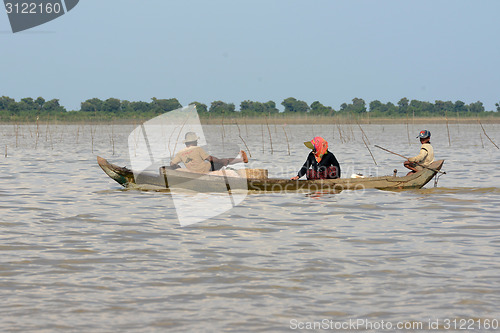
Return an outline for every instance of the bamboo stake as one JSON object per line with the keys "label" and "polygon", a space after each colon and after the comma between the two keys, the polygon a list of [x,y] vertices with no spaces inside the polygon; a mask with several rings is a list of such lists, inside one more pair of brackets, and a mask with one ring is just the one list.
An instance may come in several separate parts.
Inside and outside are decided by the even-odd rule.
{"label": "bamboo stake", "polygon": [[337,124],[338,132],[339,132],[339,136],[341,143],[344,143],[344,139],[342,134],[342,130],[341,129],[340,124]]}
{"label": "bamboo stake", "polygon": [[7,158],[8,154],[8,149],[6,144],[5,146],[5,158]]}
{"label": "bamboo stake", "polygon": [[271,132],[269,127],[267,115],[266,117],[266,123],[269,135],[270,142],[271,154],[273,154],[273,148],[272,139]]}
{"label": "bamboo stake", "polygon": [[112,132],[111,133],[112,151],[112,154],[114,157],[115,153],[114,137],[114,127],[112,123],[111,128]]}
{"label": "bamboo stake", "polygon": [[362,139],[371,156],[375,164],[375,165],[379,166],[378,165],[369,147],[366,142],[364,137],[362,135]]}
{"label": "bamboo stake", "polygon": [[447,111],[445,111],[445,116],[446,124],[447,132],[448,136],[449,146],[451,146],[451,140],[450,135],[448,122]]}
{"label": "bamboo stake", "polygon": [[247,151],[248,151],[249,155],[249,157],[252,157],[250,150],[245,141],[241,135],[241,131],[237,121],[235,121],[238,131],[239,138],[241,139],[245,146]]}
{"label": "bamboo stake", "polygon": [[407,118],[406,125],[407,130],[408,144],[411,145],[409,130],[409,119],[408,110],[406,113]]}
{"label": "bamboo stake", "polygon": [[54,149],[53,144],[52,136],[52,132],[49,131],[50,141],[51,146],[51,150],[53,150]]}
{"label": "bamboo stake", "polygon": [[479,132],[480,136],[482,147],[484,150],[484,145],[482,137],[482,134],[480,133]]}
{"label": "bamboo stake", "polygon": [[46,142],[48,142],[48,138],[49,126],[49,119],[47,119],[46,124]]}
{"label": "bamboo stake", "polygon": [[286,138],[288,149],[288,155],[291,155],[289,142],[287,134],[285,128],[284,124],[283,126],[283,130]]}
{"label": "bamboo stake", "polygon": [[261,124],[261,131],[262,147],[262,153],[266,152],[265,151],[264,146],[264,131],[263,124]]}
{"label": "bamboo stake", "polygon": [[65,128],[65,126],[62,126],[60,139],[60,143],[64,142],[63,141],[63,136]]}
{"label": "bamboo stake", "polygon": [[497,149],[500,149],[487,134],[484,128],[479,119],[479,117],[477,120],[483,131],[485,135],[490,141]]}
{"label": "bamboo stake", "polygon": [[15,129],[16,137],[16,147],[15,145],[16,149],[18,147],[18,143],[19,129],[19,124],[16,123]]}
{"label": "bamboo stake", "polygon": [[90,124],[90,128],[91,140],[91,145],[92,153],[94,153],[94,134],[95,132],[93,130],[92,124]]}
{"label": "bamboo stake", "polygon": [[80,129],[80,125],[78,125],[77,129],[76,140],[76,144],[78,144],[79,134]]}
{"label": "bamboo stake", "polygon": [[36,132],[35,137],[36,135],[35,144],[35,150],[37,149],[39,134],[39,126],[38,122],[39,118],[37,115],[36,124]]}
{"label": "bamboo stake", "polygon": [[358,120],[355,118],[356,121],[362,133],[362,139],[364,135],[364,137],[365,137],[368,142],[369,146],[371,144],[369,140],[361,126]]}
{"label": "bamboo stake", "polygon": [[222,137],[224,141],[225,134],[224,121],[224,117],[225,113],[222,113],[221,123],[222,129]]}
{"label": "bamboo stake", "polygon": [[[176,141],[174,147],[174,152],[176,151],[176,147],[178,142],[179,142],[180,135],[183,129],[189,118],[187,116],[183,123],[181,127],[177,136]],[[223,151],[224,149],[224,137],[222,134],[222,139]],[[175,131],[176,130],[174,130],[171,135],[169,139],[169,147],[170,145],[170,139]],[[174,156],[173,155],[171,151],[170,153],[170,157],[172,160]]]}

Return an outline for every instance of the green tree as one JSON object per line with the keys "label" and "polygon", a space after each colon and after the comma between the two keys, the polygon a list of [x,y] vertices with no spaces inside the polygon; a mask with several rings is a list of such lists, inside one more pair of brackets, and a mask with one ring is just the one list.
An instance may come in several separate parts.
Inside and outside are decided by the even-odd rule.
{"label": "green tree", "polygon": [[59,100],[60,99],[53,99],[46,102],[45,101],[44,108],[45,112],[52,114],[53,113],[63,112],[66,111],[65,108],[60,105]]}
{"label": "green tree", "polygon": [[463,114],[467,113],[468,110],[467,107],[463,101],[457,100],[454,105],[454,110],[456,113]]}
{"label": "green tree", "polygon": [[35,106],[35,102],[32,97],[28,97],[26,98],[22,98],[20,102],[19,101],[19,106],[21,110],[28,111],[36,110],[39,109]]}
{"label": "green tree", "polygon": [[434,104],[427,102],[420,101],[416,100],[412,100],[410,103],[409,110],[417,116],[433,116]]}
{"label": "green tree", "polygon": [[364,113],[367,111],[366,108],[366,104],[364,100],[360,98],[354,98],[352,101],[353,110],[352,111],[356,113]]}
{"label": "green tree", "polygon": [[98,112],[102,111],[102,107],[104,103],[103,101],[97,98],[91,98],[93,99],[89,99],[84,102],[81,103],[81,107],[80,111],[87,112]]}
{"label": "green tree", "polygon": [[159,114],[175,110],[182,107],[182,106],[176,98],[166,99],[158,99],[154,97],[153,97],[151,102],[153,111],[157,114]]}
{"label": "green tree", "polygon": [[310,113],[316,115],[332,115],[334,111],[333,107],[325,106],[323,104],[318,101],[316,101],[311,104],[310,109],[311,109]]}
{"label": "green tree", "polygon": [[6,96],[2,96],[0,99],[0,110],[8,110],[10,104],[16,103],[14,99],[11,98]]}
{"label": "green tree", "polygon": [[497,112],[500,112],[500,103],[495,103],[496,108]]}
{"label": "green tree", "polygon": [[135,112],[141,114],[149,112],[151,109],[151,104],[143,101],[138,101],[136,102],[132,102],[131,101],[130,106],[134,111]]}
{"label": "green tree", "polygon": [[134,112],[134,111],[131,105],[131,102],[127,100],[122,100],[121,103],[121,109],[122,113],[129,114]]}
{"label": "green tree", "polygon": [[478,114],[484,112],[485,110],[482,102],[478,101],[474,103],[471,103],[469,106],[469,112],[476,114]]}
{"label": "green tree", "polygon": [[408,111],[409,105],[409,101],[405,96],[403,99],[402,97],[398,103],[398,110],[400,114],[406,114],[409,110]]}
{"label": "green tree", "polygon": [[121,102],[119,99],[113,98],[107,98],[109,99],[105,100],[102,106],[102,111],[108,113],[118,114],[121,110]]}
{"label": "green tree", "polygon": [[372,114],[375,116],[389,116],[390,114],[390,112],[388,112],[388,105],[381,102],[379,100],[375,100],[369,103],[369,108],[370,114]]}
{"label": "green tree", "polygon": [[193,102],[188,104],[190,105],[194,104],[196,107],[197,112],[200,114],[204,114],[208,112],[208,108],[207,105],[199,102]]}
{"label": "green tree", "polygon": [[46,101],[45,100],[43,97],[38,97],[35,101],[35,103],[37,106],[40,111],[43,107]]}
{"label": "green tree", "polygon": [[18,103],[14,102],[9,104],[8,109],[10,115],[18,115],[20,111],[20,107],[19,107]]}
{"label": "green tree", "polygon": [[399,109],[396,105],[391,102],[388,102],[385,106],[386,110],[386,114],[389,115],[394,115],[398,113]]}
{"label": "green tree", "polygon": [[267,113],[275,114],[279,113],[279,111],[276,106],[276,103],[273,101],[269,101],[264,103],[265,109]]}
{"label": "green tree", "polygon": [[306,102],[298,100],[292,97],[290,97],[286,99],[281,103],[284,107],[284,112],[289,113],[307,113],[310,109],[310,108]]}
{"label": "green tree", "polygon": [[240,103],[240,112],[243,114],[249,115],[270,114],[278,113],[279,111],[276,107],[276,103],[273,101],[269,101],[265,103],[246,100]]}
{"label": "green tree", "polygon": [[434,111],[435,115],[445,116],[446,115],[454,111],[454,105],[451,101],[447,101],[445,102],[440,100],[436,100],[434,106]]}
{"label": "green tree", "polygon": [[213,103],[212,101],[209,111],[210,113],[221,114],[229,114],[235,111],[235,105],[232,103],[227,103],[220,101],[214,101]]}
{"label": "green tree", "polygon": [[364,100],[360,98],[354,98],[351,104],[342,103],[341,108],[341,112],[352,112],[358,114],[367,112],[366,108],[366,104]]}

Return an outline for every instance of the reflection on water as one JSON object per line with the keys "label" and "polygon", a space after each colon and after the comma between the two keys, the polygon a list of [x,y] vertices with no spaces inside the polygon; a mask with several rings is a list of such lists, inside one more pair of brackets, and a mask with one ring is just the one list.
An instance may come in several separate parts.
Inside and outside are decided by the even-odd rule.
{"label": "reflection on water", "polygon": [[[373,190],[324,193],[252,194],[233,209],[206,222],[181,228],[167,193],[123,190],[99,169],[94,156],[100,155],[119,165],[129,165],[125,139],[133,126],[50,125],[41,129],[37,140],[34,127],[11,125],[0,125],[1,144],[8,148],[8,157],[0,156],[0,219],[1,235],[0,286],[2,295],[0,327],[5,331],[210,331],[227,330],[250,331],[290,331],[290,320],[305,321],[367,319],[374,321],[420,321],[468,318],[484,320],[499,318],[500,285],[500,191],[499,150],[481,141],[478,125],[450,126],[451,144],[450,148],[445,125],[429,125],[437,158],[444,158],[447,175],[440,178],[437,189],[431,182],[424,189],[397,192]],[[280,126],[270,126],[274,148],[272,155],[267,129],[262,136],[261,125],[240,125],[241,132],[252,153],[250,167],[269,169],[270,177],[292,177],[304,161],[308,152],[302,143],[316,135],[324,135],[348,176],[353,173],[378,176],[390,174],[395,167],[404,172],[400,158],[372,148],[377,167],[362,142],[359,129],[345,125],[342,143],[336,125],[286,126],[289,143]],[[407,156],[417,155],[419,147],[417,139],[409,144],[405,125],[364,125],[364,130],[371,142]],[[240,142],[236,126],[225,125],[225,139]],[[498,144],[498,125],[484,125],[490,136]],[[206,126],[206,135],[221,136],[220,126]]]}

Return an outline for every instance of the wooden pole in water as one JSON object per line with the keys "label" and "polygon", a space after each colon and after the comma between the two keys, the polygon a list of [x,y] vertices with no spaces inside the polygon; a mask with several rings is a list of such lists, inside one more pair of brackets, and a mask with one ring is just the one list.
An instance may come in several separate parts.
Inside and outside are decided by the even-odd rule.
{"label": "wooden pole in water", "polygon": [[19,129],[19,125],[16,121],[15,129],[16,137],[16,147],[15,145],[16,149],[18,147],[18,143]]}
{"label": "wooden pole in water", "polygon": [[483,131],[485,135],[490,141],[497,149],[500,149],[487,134],[484,128],[479,119],[479,117],[477,120]]}
{"label": "wooden pole in water", "polygon": [[8,151],[7,145],[5,145],[5,158],[7,158],[8,153],[7,149]]}
{"label": "wooden pole in water", "polygon": [[371,156],[375,164],[375,165],[379,166],[378,165],[369,147],[366,142],[364,137],[362,135],[362,139]]}
{"label": "wooden pole in water", "polygon": [[338,133],[339,131],[339,136],[341,143],[344,143],[344,139],[342,134],[342,130],[341,129],[340,124],[337,123]]}
{"label": "wooden pole in water", "polygon": [[288,149],[288,155],[292,154],[291,153],[290,151],[290,147],[288,137],[285,129],[285,125],[283,125],[283,130],[286,138]]}
{"label": "wooden pole in water", "polygon": [[361,126],[357,119],[355,118],[356,121],[362,133],[362,137],[365,136],[363,137],[367,139],[366,140],[370,146],[370,144],[371,144],[369,140]]}
{"label": "wooden pole in water", "polygon": [[270,142],[271,154],[273,154],[273,147],[271,133],[268,122],[268,118],[266,114],[266,123],[268,131]]}
{"label": "wooden pole in water", "polygon": [[252,157],[250,150],[245,141],[241,135],[241,131],[237,121],[235,121],[236,127],[237,125],[238,133],[240,138],[244,144],[249,154],[249,157]]}
{"label": "wooden pole in water", "polygon": [[[365,145],[365,146],[369,152],[375,164],[376,166],[377,164],[377,163],[369,147],[370,142],[364,131],[361,126],[357,118],[355,116],[354,118],[362,133],[362,139]],[[367,143],[368,140],[368,145]],[[366,141],[365,139],[366,137]]]}
{"label": "wooden pole in water", "polygon": [[447,111],[445,111],[445,116],[447,131],[449,143],[449,146],[451,146],[451,140],[450,135],[448,122]]}
{"label": "wooden pole in water", "polygon": [[224,117],[225,113],[223,111],[221,120],[222,132],[222,137],[224,141],[225,134],[224,121]]}
{"label": "wooden pole in water", "polygon": [[264,133],[263,124],[261,124],[261,131],[262,147],[262,153],[266,152],[265,151],[264,146]]}
{"label": "wooden pole in water", "polygon": [[37,115],[36,124],[36,132],[35,137],[36,135],[35,141],[36,139],[35,146],[35,150],[37,149],[39,134],[39,126],[38,122],[39,118]]}
{"label": "wooden pole in water", "polygon": [[408,111],[407,109],[406,116],[407,116],[406,119],[407,117],[406,121],[406,125],[408,140],[408,144],[411,145],[409,130],[409,118]]}

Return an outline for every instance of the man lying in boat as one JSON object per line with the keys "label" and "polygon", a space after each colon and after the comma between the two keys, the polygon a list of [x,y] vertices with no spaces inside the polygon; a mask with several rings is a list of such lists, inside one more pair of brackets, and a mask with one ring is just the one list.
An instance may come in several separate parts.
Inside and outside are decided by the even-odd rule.
{"label": "man lying in boat", "polygon": [[186,167],[190,171],[202,173],[219,170],[224,166],[231,164],[242,163],[240,162],[248,163],[248,158],[246,154],[243,150],[240,153],[241,157],[233,158],[224,158],[220,159],[210,155],[202,148],[197,145],[199,138],[193,131],[186,133],[184,142],[186,147],[177,153],[172,160],[170,164],[173,167],[179,167],[178,163],[182,162]]}
{"label": "man lying in boat", "polygon": [[422,130],[416,138],[419,138],[422,145],[419,153],[417,156],[409,158],[408,160],[403,163],[405,167],[411,170],[408,174],[416,173],[424,168],[429,166],[434,160],[434,153],[433,148],[430,143],[430,139],[431,135],[430,131],[426,130]]}
{"label": "man lying in boat", "polygon": [[298,173],[297,176],[291,178],[291,180],[297,180],[305,174],[308,180],[319,179],[331,179],[340,178],[341,174],[341,171],[339,163],[333,153],[328,150],[328,143],[323,137],[316,137],[310,141],[304,142],[305,146],[312,150],[308,155],[307,159]]}

